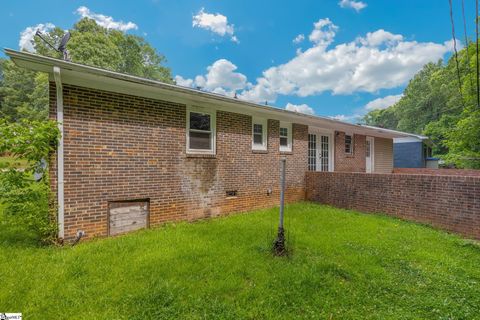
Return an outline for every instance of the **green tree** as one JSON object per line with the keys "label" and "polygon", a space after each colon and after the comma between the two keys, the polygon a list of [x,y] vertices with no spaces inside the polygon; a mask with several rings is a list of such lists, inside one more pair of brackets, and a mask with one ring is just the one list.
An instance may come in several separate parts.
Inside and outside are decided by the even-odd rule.
{"label": "green tree", "polygon": [[[74,62],[103,68],[118,72],[125,73],[169,83],[173,83],[172,77],[169,69],[162,64],[166,61],[164,56],[160,54],[147,42],[141,37],[135,35],[127,34],[117,30],[110,30],[100,26],[93,20],[87,18],[83,18],[75,24],[70,31],[71,37],[68,43],[68,49],[70,53],[70,58]],[[40,39],[35,37],[33,44],[38,54],[61,58],[61,54],[53,50]],[[50,43],[58,43],[64,34],[63,30],[57,27],[47,34],[46,37]]]}
{"label": "green tree", "polygon": [[2,80],[0,83],[0,117],[13,121],[17,121],[23,118],[34,120],[39,120],[46,119],[48,112],[48,77],[22,68],[18,68],[10,60],[0,59],[0,67],[2,71]]}
{"label": "green tree", "polygon": [[[427,64],[409,83],[404,91],[402,99],[394,105],[384,110],[375,110],[370,112],[364,117],[364,121],[368,124],[409,132],[428,135],[434,143],[434,154],[462,168],[480,168],[479,160],[480,124],[476,102],[477,94],[476,90],[475,57],[475,44],[472,43],[460,51],[458,57],[459,67],[458,71],[454,55],[444,65],[441,61]],[[460,74],[460,88],[457,71]]]}
{"label": "green tree", "polygon": [[435,64],[433,63],[426,64],[421,71],[415,75],[408,85],[401,100],[396,105],[396,116],[398,119],[398,130],[416,133],[422,133],[426,125],[431,122],[439,120],[442,114],[446,111],[447,94],[442,90],[441,85],[444,77],[442,64],[439,62]]}
{"label": "green tree", "polygon": [[447,131],[446,136],[447,138],[445,144],[449,147],[449,152],[446,159],[462,168],[467,168],[480,169],[480,109],[476,107],[465,109],[462,114],[461,118],[451,130]]}
{"label": "green tree", "polygon": [[[79,63],[99,67],[118,72],[125,73],[169,83],[173,83],[170,69],[164,66],[165,57],[157,52],[152,46],[141,37],[124,33],[116,30],[110,30],[100,26],[92,19],[84,18],[77,22],[70,31],[72,36],[68,44],[71,61]],[[9,60],[0,59],[0,116],[11,121],[18,121],[22,119],[39,120],[46,119],[48,114],[48,77],[44,74],[40,74],[17,67]],[[38,38],[34,38],[33,44],[37,54],[58,58],[62,58],[60,54],[51,48]],[[43,36],[54,45],[58,44],[64,34],[63,30],[57,27]]]}
{"label": "green tree", "polygon": [[396,129],[398,126],[398,119],[395,113],[395,108],[392,107],[390,108],[373,110],[365,115],[364,122],[368,125],[372,125],[377,126],[383,128],[387,128]]}
{"label": "green tree", "polygon": [[[0,202],[4,214],[2,218],[12,224],[24,227],[36,233],[43,242],[48,243],[55,242],[57,229],[55,209],[48,201],[51,200],[47,169],[44,162],[55,150],[60,133],[56,123],[52,121],[28,121],[24,119],[18,122],[10,122],[4,119],[0,119],[0,153],[7,152],[17,159],[21,159],[27,161],[27,167],[23,170],[19,170],[12,165],[0,170]],[[34,174],[40,174],[40,181],[33,181]]]}

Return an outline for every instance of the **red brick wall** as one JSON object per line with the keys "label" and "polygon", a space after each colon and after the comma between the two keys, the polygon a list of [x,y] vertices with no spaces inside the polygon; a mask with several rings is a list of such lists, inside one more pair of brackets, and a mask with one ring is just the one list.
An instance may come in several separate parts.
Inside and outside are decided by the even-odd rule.
{"label": "red brick wall", "polygon": [[480,240],[480,177],[437,176],[427,175],[340,173],[308,172],[306,188],[308,200],[314,201],[343,208],[375,213],[384,213],[401,218],[430,224],[434,226],[475,238]]}
{"label": "red brick wall", "polygon": [[[217,110],[217,153],[215,157],[195,157],[187,155],[185,151],[186,105],[65,85],[64,90],[65,200],[65,240],[71,240],[79,229],[86,231],[87,237],[107,235],[107,207],[109,201],[150,198],[150,226],[167,221],[196,219],[276,205],[279,197],[279,122],[275,120],[268,121],[268,153],[253,153],[251,147],[251,116]],[[293,124],[293,152],[287,155],[287,201],[303,200],[305,192],[305,173],[307,169],[307,126]],[[55,84],[50,84],[51,117],[55,119]],[[52,161],[51,172],[52,189],[56,191],[55,161]],[[238,197],[226,198],[226,190],[238,190]],[[273,195],[267,195],[267,189],[273,189]]]}
{"label": "red brick wall", "polygon": [[353,142],[353,153],[349,154],[345,153],[345,133],[336,131],[335,134],[335,138],[334,167],[335,171],[344,172],[366,172],[366,162],[365,153],[366,137],[363,135],[358,135],[356,134],[352,136]]}
{"label": "red brick wall", "polygon": [[416,174],[439,175],[445,175],[466,176],[480,176],[480,170],[455,169],[440,169],[418,168],[394,168],[394,173],[405,174]]}

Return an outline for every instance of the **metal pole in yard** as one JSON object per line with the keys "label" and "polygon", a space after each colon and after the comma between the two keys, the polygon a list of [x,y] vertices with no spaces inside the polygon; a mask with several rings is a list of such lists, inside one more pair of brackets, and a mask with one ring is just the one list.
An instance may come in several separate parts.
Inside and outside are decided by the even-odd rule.
{"label": "metal pole in yard", "polygon": [[284,196],[285,190],[285,175],[286,159],[282,158],[280,161],[281,168],[280,185],[280,216],[279,221],[278,234],[274,244],[275,255],[284,255],[286,252],[285,244],[284,225],[284,202],[285,194]]}

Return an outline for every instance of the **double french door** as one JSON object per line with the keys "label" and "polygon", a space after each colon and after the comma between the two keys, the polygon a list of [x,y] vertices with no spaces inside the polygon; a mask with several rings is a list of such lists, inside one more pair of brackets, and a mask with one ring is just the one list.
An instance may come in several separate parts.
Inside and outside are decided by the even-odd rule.
{"label": "double french door", "polygon": [[333,171],[333,166],[332,159],[333,161],[332,148],[332,134],[316,133],[309,133],[308,138],[308,171]]}

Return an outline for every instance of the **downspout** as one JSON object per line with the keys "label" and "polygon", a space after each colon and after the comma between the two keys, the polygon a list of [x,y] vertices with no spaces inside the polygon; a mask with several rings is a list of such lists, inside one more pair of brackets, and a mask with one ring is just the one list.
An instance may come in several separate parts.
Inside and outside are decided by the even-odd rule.
{"label": "downspout", "polygon": [[57,219],[58,221],[58,237],[63,240],[64,236],[64,138],[63,117],[64,113],[63,98],[63,90],[61,78],[60,68],[54,65],[53,69],[53,73],[56,86],[56,105],[57,117],[58,128],[60,132],[60,138],[58,143],[57,156],[57,191],[58,213]]}

